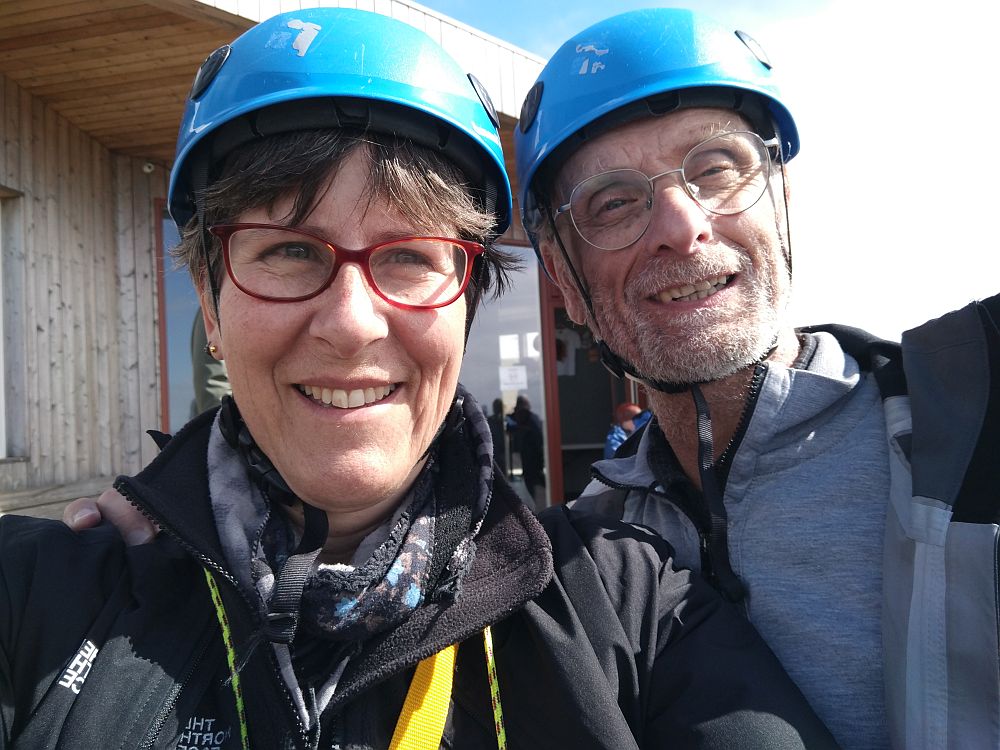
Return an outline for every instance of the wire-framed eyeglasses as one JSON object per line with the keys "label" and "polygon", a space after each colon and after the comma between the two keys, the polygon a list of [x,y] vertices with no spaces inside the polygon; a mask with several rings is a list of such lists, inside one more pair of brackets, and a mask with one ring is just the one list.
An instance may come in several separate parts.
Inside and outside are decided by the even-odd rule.
{"label": "wire-framed eyeglasses", "polygon": [[480,243],[452,238],[422,236],[402,237],[357,250],[342,249],[311,231],[279,225],[256,223],[237,223],[211,226],[208,230],[221,241],[225,265],[230,278],[241,291],[258,299],[276,302],[298,302],[317,296],[330,286],[343,263],[358,263],[370,287],[385,301],[397,307],[409,309],[433,309],[451,304],[463,294],[469,282],[474,259],[486,250]]}
{"label": "wire-framed eyeglasses", "polygon": [[569,202],[556,209],[555,216],[568,212],[575,229],[586,242],[601,250],[618,250],[630,245],[642,237],[649,225],[654,196],[653,182],[675,173],[687,195],[706,211],[721,215],[733,215],[749,209],[761,198],[769,181],[772,160],[770,151],[780,145],[778,139],[764,140],[754,132],[735,131],[717,134],[695,145],[685,156],[680,167],[651,176],[635,169],[618,169],[596,174],[578,183],[571,192]]}

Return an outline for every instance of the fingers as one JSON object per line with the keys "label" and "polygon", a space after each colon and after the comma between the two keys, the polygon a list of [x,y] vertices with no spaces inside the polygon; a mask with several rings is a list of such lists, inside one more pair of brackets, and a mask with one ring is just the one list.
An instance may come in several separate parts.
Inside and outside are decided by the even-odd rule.
{"label": "fingers", "polygon": [[97,498],[80,498],[68,504],[63,514],[63,519],[66,524],[76,531],[95,526],[102,521],[107,521],[116,527],[128,546],[134,546],[146,543],[152,540],[156,533],[154,525],[122,496],[110,487]]}
{"label": "fingers", "polygon": [[67,504],[63,511],[62,521],[74,531],[80,531],[98,525],[101,520],[101,514],[94,498],[87,497],[74,500]]}

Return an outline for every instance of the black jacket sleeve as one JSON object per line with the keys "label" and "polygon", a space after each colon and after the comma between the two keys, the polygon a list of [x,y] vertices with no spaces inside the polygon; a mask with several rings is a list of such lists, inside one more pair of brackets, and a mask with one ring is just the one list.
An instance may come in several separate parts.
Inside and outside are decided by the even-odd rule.
{"label": "black jacket sleeve", "polygon": [[[83,676],[81,670],[70,669],[76,657],[84,648],[84,638],[95,639],[97,647],[111,623],[107,603],[122,598],[122,571],[125,548],[114,528],[106,526],[76,534],[59,522],[19,516],[0,517],[0,750],[10,746],[11,738],[20,734],[29,718],[44,702],[55,727],[73,703],[72,678]],[[89,575],[77,574],[86,569]]]}
{"label": "black jacket sleeve", "polygon": [[752,625],[697,575],[671,567],[672,548],[660,537],[635,526],[593,516],[584,516],[559,508],[541,516],[552,540],[557,582],[545,594],[566,600],[557,606],[570,606],[591,645],[601,673],[578,671],[596,678],[587,686],[578,676],[572,689],[605,692],[616,698],[637,745],[642,748],[821,748],[836,747],[836,743]]}

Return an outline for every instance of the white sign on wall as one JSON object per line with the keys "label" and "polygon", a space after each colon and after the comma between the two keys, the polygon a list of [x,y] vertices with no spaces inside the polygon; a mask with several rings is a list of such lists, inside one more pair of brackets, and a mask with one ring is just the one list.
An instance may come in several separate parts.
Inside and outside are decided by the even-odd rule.
{"label": "white sign on wall", "polygon": [[503,366],[499,367],[500,391],[518,391],[527,389],[528,384],[527,369],[524,365],[515,365],[513,366]]}

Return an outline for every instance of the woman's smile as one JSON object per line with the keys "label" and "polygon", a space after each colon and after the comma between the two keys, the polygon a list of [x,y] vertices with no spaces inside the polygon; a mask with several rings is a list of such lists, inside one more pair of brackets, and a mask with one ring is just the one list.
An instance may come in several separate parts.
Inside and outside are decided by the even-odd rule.
{"label": "woman's smile", "polygon": [[315,385],[298,385],[297,388],[306,396],[323,406],[341,409],[350,409],[367,406],[383,401],[397,388],[395,383],[349,389],[333,388]]}

